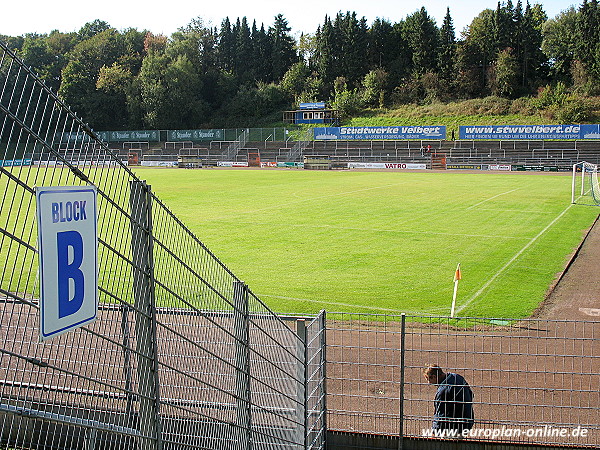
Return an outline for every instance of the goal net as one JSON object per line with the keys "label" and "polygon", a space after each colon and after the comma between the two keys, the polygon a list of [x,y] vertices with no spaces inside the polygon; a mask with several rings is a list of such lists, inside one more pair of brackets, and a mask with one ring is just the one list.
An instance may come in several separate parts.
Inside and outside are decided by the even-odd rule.
{"label": "goal net", "polygon": [[572,186],[572,203],[594,205],[600,205],[600,187],[598,179],[598,165],[586,162],[581,162],[573,165]]}

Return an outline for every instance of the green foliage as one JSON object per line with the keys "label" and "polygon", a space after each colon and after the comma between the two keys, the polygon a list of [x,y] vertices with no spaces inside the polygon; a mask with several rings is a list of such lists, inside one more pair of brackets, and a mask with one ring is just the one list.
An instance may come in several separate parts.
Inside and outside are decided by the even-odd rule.
{"label": "green foliage", "polygon": [[[439,29],[423,6],[397,23],[378,18],[370,25],[354,12],[339,12],[333,19],[327,16],[315,33],[301,36],[299,44],[294,41],[287,20],[278,14],[267,30],[244,17],[231,21],[226,17],[218,30],[196,18],[169,37],[131,29],[119,31],[100,19],[87,23],[76,33],[53,32],[48,35],[31,35],[3,39],[94,128],[161,127],[171,124],[176,128],[203,125],[209,127],[232,120],[244,111],[265,111],[263,106],[252,108],[244,106],[248,97],[261,97],[259,85],[277,85],[288,95],[286,109],[295,101],[332,100],[349,116],[365,107],[398,107],[404,104],[422,105],[485,97],[491,94],[512,99],[536,94],[540,86],[564,84],[570,95],[593,96],[600,92],[600,12],[597,0],[592,0],[563,12],[549,21],[541,5],[510,1],[482,11],[457,40],[449,8]],[[544,107],[542,98],[534,106],[547,117],[585,117],[586,108],[570,97],[568,108],[554,101]],[[280,104],[271,104],[267,116],[281,113]],[[335,87],[335,79],[345,79],[346,87],[340,90]],[[240,117],[251,125],[257,116]],[[596,117],[592,107],[588,117]]]}
{"label": "green foliage", "polygon": [[450,80],[455,76],[456,54],[456,38],[452,19],[449,8],[447,8],[447,12],[440,30],[440,48],[438,56],[439,60],[438,64],[440,77],[445,80]]}
{"label": "green foliage", "polygon": [[385,91],[388,75],[383,69],[377,69],[369,72],[365,77],[363,81],[362,103],[368,107],[384,107]]}
{"label": "green foliage", "polygon": [[518,62],[511,49],[510,48],[500,51],[494,66],[494,76],[491,84],[493,93],[501,97],[514,98],[518,90],[519,76],[519,71]]}
{"label": "green foliage", "polygon": [[310,74],[310,70],[303,60],[292,65],[283,77],[280,84],[283,91],[287,93],[291,98],[295,99],[299,97],[305,89],[307,80]]}
{"label": "green foliage", "polygon": [[357,114],[363,107],[362,100],[358,89],[349,89],[346,80],[340,77],[335,80],[335,95],[332,104],[333,108],[339,110],[341,117],[348,117]]}
{"label": "green foliage", "polygon": [[566,101],[565,101],[557,111],[555,116],[558,122],[562,124],[576,124],[585,123],[591,118],[591,109],[585,100],[571,97]]}
{"label": "green foliage", "polygon": [[568,97],[567,89],[564,83],[560,82],[553,86],[548,85],[543,88],[541,88],[536,98],[532,99],[532,104],[539,109],[544,109],[560,107],[564,104]]}
{"label": "green foliage", "polygon": [[536,98],[531,99],[531,104],[537,109],[542,111],[546,117],[553,119],[563,124],[576,123],[585,123],[592,118],[592,109],[591,105],[584,97],[580,97],[573,93],[570,93],[564,83],[560,82],[553,86],[549,85],[541,89]]}
{"label": "green foliage", "polygon": [[[225,102],[218,113],[220,117],[217,127],[248,127],[254,125],[258,119],[267,116],[272,113],[273,105],[277,105],[280,111],[285,104],[286,96],[279,86],[272,84],[260,83],[257,88],[246,86],[240,88],[234,97]],[[279,111],[277,116],[280,117]]]}
{"label": "green foliage", "polygon": [[288,70],[298,59],[295,49],[295,42],[289,33],[291,31],[287,21],[282,14],[278,14],[275,18],[274,24],[269,30],[269,34],[272,44],[272,51],[271,56],[273,75],[273,80],[280,80]]}
{"label": "green foliage", "polygon": [[429,71],[437,71],[439,42],[439,32],[433,20],[428,14],[425,8],[421,7],[418,11],[407,17],[403,27],[404,39],[408,42],[412,52],[412,72],[418,75],[421,75]]}
{"label": "green foliage", "polygon": [[554,18],[545,22],[542,29],[543,39],[541,48],[547,58],[551,61],[550,66],[554,77],[560,81],[568,82],[570,78],[570,69],[576,54],[576,42],[573,38],[576,34],[577,30],[576,26],[577,16],[577,12],[574,7],[570,8],[562,12]]}

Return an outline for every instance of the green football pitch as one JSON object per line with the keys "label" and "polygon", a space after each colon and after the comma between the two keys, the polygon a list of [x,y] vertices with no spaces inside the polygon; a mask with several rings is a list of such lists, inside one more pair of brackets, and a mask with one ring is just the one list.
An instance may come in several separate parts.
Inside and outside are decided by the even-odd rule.
{"label": "green football pitch", "polygon": [[184,170],[180,169],[134,169],[139,177],[148,181],[156,195],[241,279],[274,311],[284,313],[314,313],[320,310],[380,313],[449,314],[453,295],[455,269],[460,262],[462,274],[457,293],[456,314],[462,316],[517,318],[527,316],[537,307],[598,214],[598,207],[571,205],[571,178],[568,174],[520,173],[385,172],[221,169]]}

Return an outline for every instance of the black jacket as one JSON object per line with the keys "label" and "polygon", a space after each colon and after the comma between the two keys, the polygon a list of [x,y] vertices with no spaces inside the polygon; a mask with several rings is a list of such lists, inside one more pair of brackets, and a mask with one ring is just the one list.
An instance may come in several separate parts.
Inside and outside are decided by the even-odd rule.
{"label": "black jacket", "polygon": [[472,428],[474,421],[473,404],[472,406],[473,394],[471,388],[462,376],[454,373],[448,373],[445,379],[439,384],[434,401],[435,410],[432,429],[452,429],[460,431]]}

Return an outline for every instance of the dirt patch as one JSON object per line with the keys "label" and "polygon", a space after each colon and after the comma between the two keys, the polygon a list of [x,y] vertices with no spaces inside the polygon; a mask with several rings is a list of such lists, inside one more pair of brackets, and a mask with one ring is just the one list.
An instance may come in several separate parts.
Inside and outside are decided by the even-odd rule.
{"label": "dirt patch", "polygon": [[569,263],[553,288],[551,288],[545,301],[532,313],[532,318],[548,319],[583,320],[600,320],[600,263],[600,221],[598,217],[581,244],[572,257]]}

